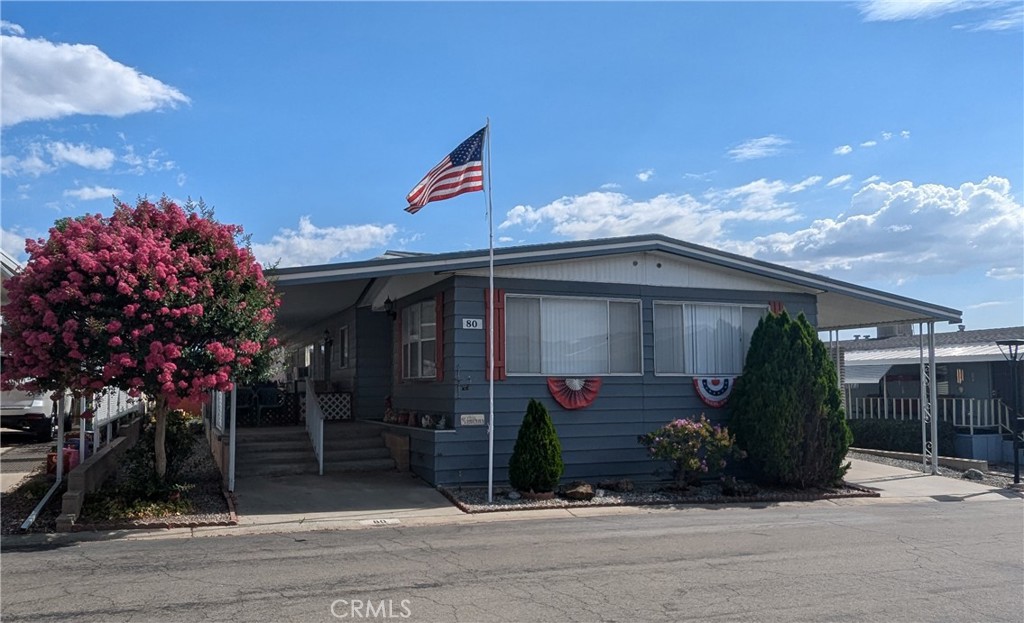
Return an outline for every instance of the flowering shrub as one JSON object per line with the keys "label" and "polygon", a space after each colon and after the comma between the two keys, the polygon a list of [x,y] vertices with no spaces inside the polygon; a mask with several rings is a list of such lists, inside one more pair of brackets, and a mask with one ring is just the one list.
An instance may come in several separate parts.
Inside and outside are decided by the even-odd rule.
{"label": "flowering shrub", "polygon": [[249,383],[267,375],[276,341],[270,335],[279,301],[237,226],[218,223],[202,203],[181,207],[165,198],[155,204],[141,198],[134,207],[116,200],[112,216],[90,215],[57,221],[46,239],[25,241],[29,259],[24,269],[6,282],[9,302],[4,308],[4,350],[9,359],[0,376],[3,386],[40,391],[72,391],[87,395],[105,387],[117,387],[134,396],[144,393],[157,401],[157,471],[161,474],[162,418],[185,401],[202,401],[209,390],[231,390],[234,381]]}
{"label": "flowering shrub", "polygon": [[727,428],[711,424],[702,413],[698,420],[678,419],[671,422],[659,429],[638,437],[638,442],[647,448],[652,458],[668,461],[673,465],[673,475],[677,484],[681,486],[695,485],[703,474],[711,475],[725,468],[730,457],[743,458],[743,453],[735,445],[735,439],[729,433]]}

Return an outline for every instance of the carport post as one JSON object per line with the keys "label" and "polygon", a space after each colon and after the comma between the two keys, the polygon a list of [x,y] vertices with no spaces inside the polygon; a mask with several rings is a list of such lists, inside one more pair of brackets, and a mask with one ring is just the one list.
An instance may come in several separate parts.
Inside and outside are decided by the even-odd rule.
{"label": "carport post", "polygon": [[231,394],[231,398],[229,442],[228,491],[233,493],[235,488],[235,461],[236,439],[236,413],[237,383],[232,389]]}
{"label": "carport post", "polygon": [[937,374],[935,358],[935,322],[928,322],[929,371],[929,385],[930,393],[929,397],[931,417],[931,436],[933,449],[932,454],[932,458],[931,473],[936,476],[939,472],[938,467],[938,456],[939,449],[938,445],[937,382]]}
{"label": "carport post", "polygon": [[87,457],[85,444],[86,436],[86,421],[80,416],[86,411],[86,399],[83,395],[79,400],[78,408],[80,433],[79,446],[79,461],[84,462]]}
{"label": "carport post", "polygon": [[63,448],[65,409],[65,395],[62,391],[59,401],[55,401],[55,406],[57,411],[58,423],[56,450],[56,459],[57,463],[56,470],[56,482],[61,483],[63,476],[64,459],[63,461],[64,450]]}

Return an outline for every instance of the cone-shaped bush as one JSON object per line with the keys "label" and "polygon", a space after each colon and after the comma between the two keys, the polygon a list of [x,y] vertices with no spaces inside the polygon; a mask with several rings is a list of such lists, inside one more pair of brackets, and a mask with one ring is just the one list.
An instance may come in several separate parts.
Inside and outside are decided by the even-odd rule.
{"label": "cone-shaped bush", "polygon": [[509,461],[509,479],[511,486],[520,491],[547,492],[554,490],[564,470],[561,446],[556,430],[546,408],[538,401],[531,399],[526,413],[520,427],[512,455]]}
{"label": "cone-shaped bush", "polygon": [[850,435],[841,406],[841,398],[835,367],[815,330],[802,314],[794,320],[785,312],[763,317],[751,339],[742,377],[737,382],[731,398],[731,430],[735,433],[738,445],[746,451],[757,478],[765,483],[808,488],[834,485],[840,481],[848,468],[844,461],[850,442]]}

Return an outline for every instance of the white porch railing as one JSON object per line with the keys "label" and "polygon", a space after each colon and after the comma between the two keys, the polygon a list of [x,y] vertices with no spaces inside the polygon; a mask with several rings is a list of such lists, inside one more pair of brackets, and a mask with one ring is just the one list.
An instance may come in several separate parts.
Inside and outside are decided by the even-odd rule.
{"label": "white porch railing", "polygon": [[314,382],[307,380],[306,384],[305,407],[305,423],[318,463],[319,471],[319,475],[323,475],[324,454],[323,449],[324,415],[320,407],[318,398],[314,389]]}
{"label": "white porch railing", "polygon": [[91,435],[92,447],[92,453],[98,452],[102,446],[111,443],[114,423],[123,418],[144,410],[144,401],[140,398],[133,398],[125,391],[114,388],[107,388],[93,397],[91,402],[93,415],[91,431],[86,431],[84,426],[80,428],[81,434],[80,452],[82,462],[88,457],[85,449],[84,438],[86,434]]}
{"label": "white porch railing", "polygon": [[[953,398],[940,398],[937,402],[935,412],[939,421],[950,422],[953,426],[970,429],[972,435],[975,428],[999,429],[1003,432],[1012,433],[1011,409],[999,399]],[[886,419],[920,421],[920,398],[889,398],[871,397],[869,398],[852,398],[849,403],[848,419]]]}

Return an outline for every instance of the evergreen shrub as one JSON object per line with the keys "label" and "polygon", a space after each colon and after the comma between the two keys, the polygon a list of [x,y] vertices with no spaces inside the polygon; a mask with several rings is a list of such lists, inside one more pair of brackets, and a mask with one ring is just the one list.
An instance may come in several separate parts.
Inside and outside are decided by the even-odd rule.
{"label": "evergreen shrub", "polygon": [[553,491],[564,471],[560,441],[547,409],[538,401],[531,399],[519,430],[516,442],[509,463],[509,479],[511,486],[520,491],[540,493]]}
{"label": "evergreen shrub", "polygon": [[835,366],[815,329],[801,313],[795,320],[784,312],[763,317],[752,337],[742,376],[737,382],[730,399],[731,427],[736,436],[738,445],[746,451],[756,478],[766,484],[805,488],[833,486],[839,483],[850,464],[844,462],[851,438],[841,406],[841,396]]}

